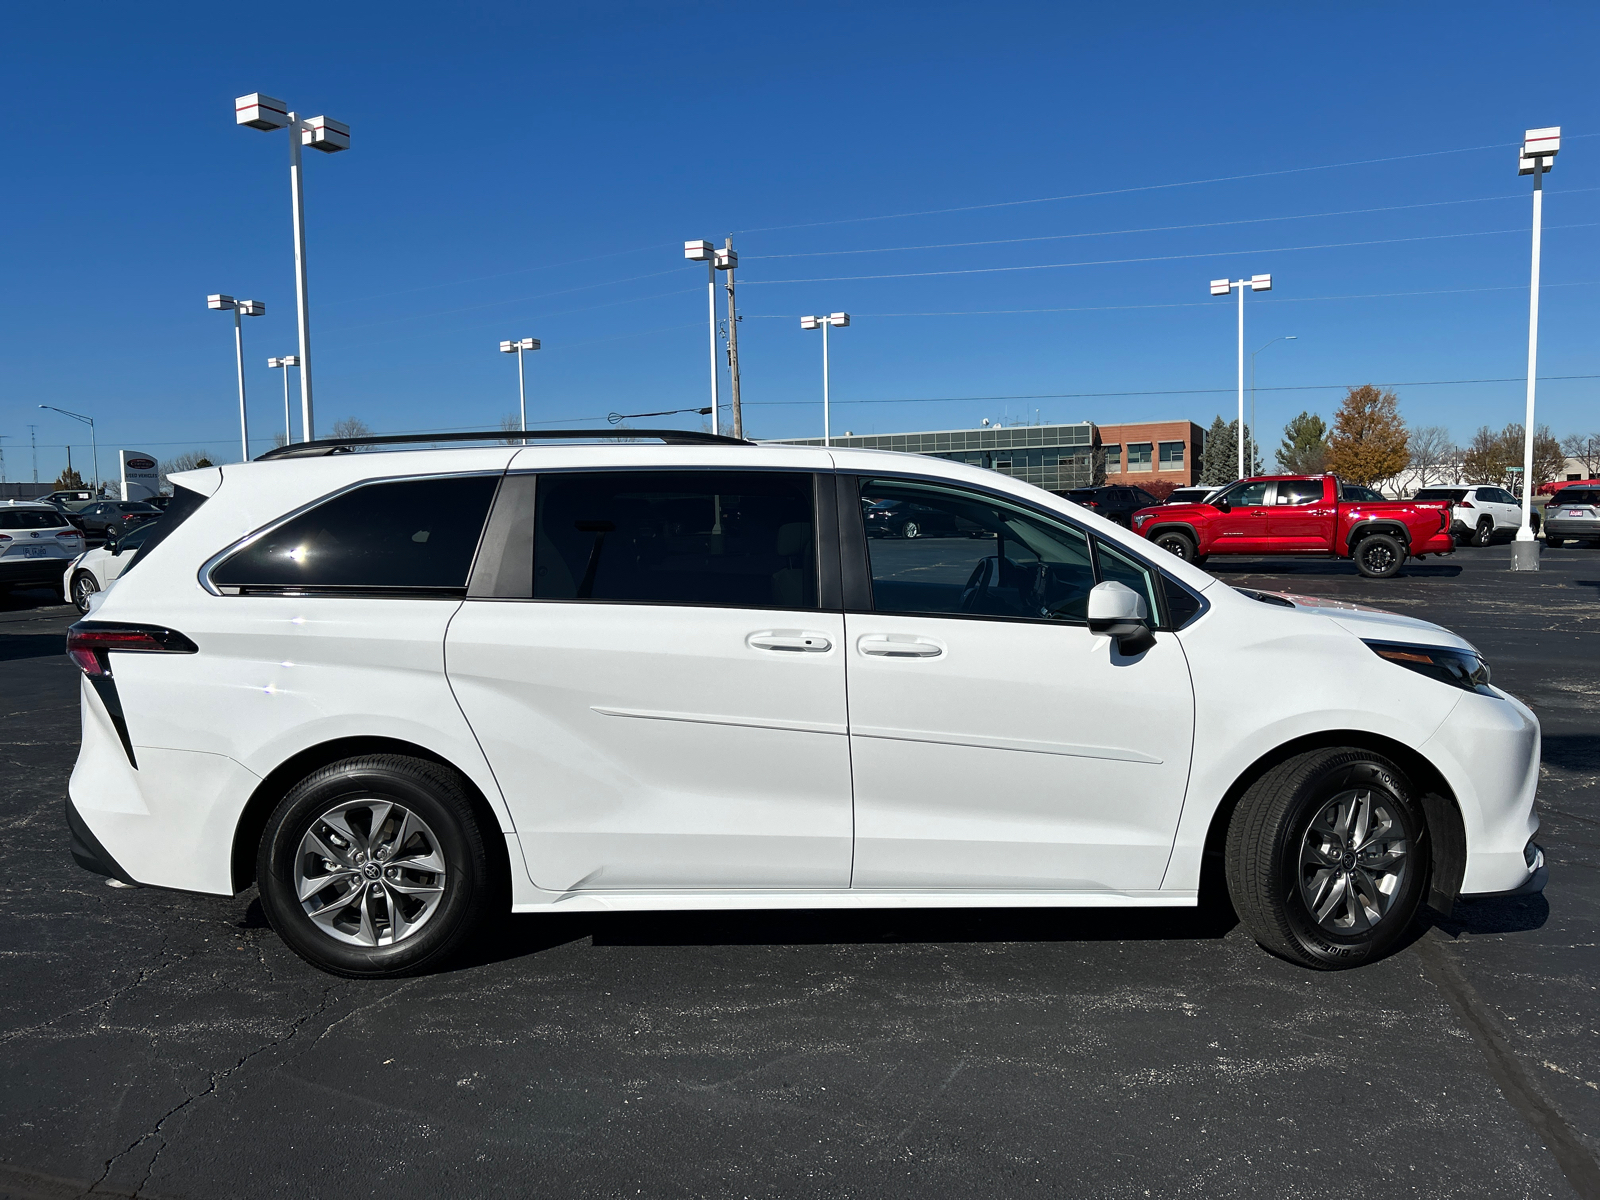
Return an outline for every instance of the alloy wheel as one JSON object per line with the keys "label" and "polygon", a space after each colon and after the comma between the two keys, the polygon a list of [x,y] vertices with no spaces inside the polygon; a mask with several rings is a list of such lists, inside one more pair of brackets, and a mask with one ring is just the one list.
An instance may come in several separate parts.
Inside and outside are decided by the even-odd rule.
{"label": "alloy wheel", "polygon": [[308,917],[329,936],[352,945],[371,947],[395,945],[417,933],[435,913],[445,892],[446,868],[440,843],[427,823],[409,809],[391,801],[374,798],[341,802],[314,820],[302,838],[294,866],[295,893]]}
{"label": "alloy wheel", "polygon": [[87,614],[89,609],[89,597],[99,590],[93,579],[87,575],[81,575],[73,581],[71,598],[80,613]]}
{"label": "alloy wheel", "polygon": [[1299,877],[1302,898],[1315,921],[1327,932],[1344,935],[1364,934],[1384,919],[1400,894],[1409,865],[1408,843],[1403,826],[1392,803],[1368,788],[1345,791],[1328,802],[1311,822],[1302,841]]}
{"label": "alloy wheel", "polygon": [[1374,542],[1363,546],[1361,552],[1364,564],[1374,573],[1381,574],[1393,567],[1397,558],[1391,547],[1380,542]]}
{"label": "alloy wheel", "polygon": [[915,521],[908,521],[902,528],[902,534],[905,538],[912,539],[919,537],[921,532],[920,527]]}

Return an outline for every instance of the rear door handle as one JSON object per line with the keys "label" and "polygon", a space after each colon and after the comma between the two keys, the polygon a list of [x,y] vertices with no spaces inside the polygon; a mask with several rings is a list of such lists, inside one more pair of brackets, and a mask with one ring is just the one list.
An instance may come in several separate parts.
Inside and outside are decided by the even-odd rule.
{"label": "rear door handle", "polygon": [[867,655],[910,658],[929,658],[939,656],[944,652],[943,646],[930,640],[902,635],[865,635],[857,641],[860,652]]}
{"label": "rear door handle", "polygon": [[828,637],[820,633],[797,631],[765,631],[749,635],[746,643],[754,648],[772,651],[808,653],[823,653],[832,649],[832,643]]}

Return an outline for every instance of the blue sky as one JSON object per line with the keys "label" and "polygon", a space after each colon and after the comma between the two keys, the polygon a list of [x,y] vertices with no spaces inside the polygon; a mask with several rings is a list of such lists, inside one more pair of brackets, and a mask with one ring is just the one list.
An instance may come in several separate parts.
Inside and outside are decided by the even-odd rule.
{"label": "blue sky", "polygon": [[[1408,422],[1446,425],[1459,437],[1522,417],[1521,383],[1442,383],[1519,377],[1525,370],[1530,181],[1514,172],[1522,130],[1559,123],[1567,140],[1547,186],[1540,375],[1600,375],[1593,334],[1600,311],[1600,100],[1592,86],[1600,9],[1577,4],[1108,5],[919,3],[39,6],[10,10],[0,86],[14,122],[0,267],[0,426],[10,480],[31,478],[27,424],[37,425],[41,479],[88,458],[83,428],[36,405],[50,403],[96,417],[106,475],[117,447],[239,455],[230,318],[203,305],[211,291],[264,300],[269,312],[245,326],[253,453],[282,425],[281,384],[265,358],[295,351],[286,138],[235,126],[232,99],[257,89],[352,126],[350,152],[306,157],[317,422],[355,415],[382,431],[493,426],[516,407],[515,365],[497,341],[531,335],[530,420],[566,424],[706,402],[704,268],[681,260],[684,238],[732,236],[740,253],[741,353],[749,432],[769,438],[820,434],[820,346],[799,315],[848,309],[855,323],[832,337],[835,429],[860,432],[971,427],[981,419],[1208,420],[1234,403],[1234,306],[1207,293],[1209,278],[1272,272],[1275,291],[1247,300],[1247,350],[1288,333],[1258,359],[1262,440],[1302,407],[1330,414],[1344,384],[1395,383]],[[1558,433],[1600,431],[1594,378],[1542,382],[1539,413]]]}

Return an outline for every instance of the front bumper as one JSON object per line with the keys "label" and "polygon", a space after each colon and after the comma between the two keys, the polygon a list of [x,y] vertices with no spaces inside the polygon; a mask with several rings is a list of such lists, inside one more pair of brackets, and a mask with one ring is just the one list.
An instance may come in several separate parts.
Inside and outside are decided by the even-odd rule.
{"label": "front bumper", "polygon": [[1482,899],[1542,894],[1548,882],[1549,870],[1543,849],[1535,843],[1529,842],[1525,853],[1531,873],[1526,881],[1520,885],[1506,890],[1495,892],[1463,893],[1459,899]]}
{"label": "front bumper", "polygon": [[133,886],[139,885],[103,846],[83,820],[69,795],[65,801],[66,820],[70,836],[70,848],[73,859],[81,867],[97,875],[113,878]]}

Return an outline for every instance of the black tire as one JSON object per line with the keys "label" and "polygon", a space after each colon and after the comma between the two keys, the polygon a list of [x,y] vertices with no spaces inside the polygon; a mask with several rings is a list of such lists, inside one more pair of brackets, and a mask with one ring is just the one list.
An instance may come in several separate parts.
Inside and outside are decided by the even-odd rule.
{"label": "black tire", "polygon": [[[372,755],[342,760],[314,772],[290,789],[268,820],[258,854],[257,875],[263,908],[274,930],[303,959],[329,973],[354,978],[383,978],[422,973],[443,964],[474,934],[497,891],[494,867],[465,785],[453,771],[433,762],[394,755]],[[382,870],[372,873],[381,853],[350,876],[356,883],[346,913],[378,910],[369,925],[364,917],[357,929],[377,928],[376,945],[357,945],[340,939],[311,918],[298,896],[295,881],[299,866],[322,856],[301,854],[309,831],[340,805],[368,801],[397,804],[421,819],[436,854],[443,860],[442,896],[414,930],[387,944],[381,944],[381,930],[396,931],[385,900],[370,902],[365,898],[369,886],[375,894],[387,886]],[[310,901],[317,904],[338,896],[331,888]],[[418,881],[431,884],[438,876],[422,874]],[[403,847],[392,847],[397,860]]]}
{"label": "black tire", "polygon": [[1353,557],[1361,574],[1369,578],[1388,578],[1398,574],[1406,559],[1408,550],[1391,534],[1375,533],[1364,537],[1354,548]]}
{"label": "black tire", "polygon": [[1152,540],[1156,546],[1169,552],[1186,562],[1193,563],[1197,562],[1197,547],[1194,539],[1187,534],[1177,530],[1168,530],[1157,534]]}
{"label": "black tire", "polygon": [[1480,519],[1475,529],[1472,539],[1472,544],[1481,547],[1488,546],[1492,541],[1494,530],[1494,523],[1492,518],[1486,516]]}
{"label": "black tire", "polygon": [[[1298,964],[1327,971],[1355,967],[1380,958],[1406,933],[1427,891],[1430,851],[1425,818],[1410,782],[1394,763],[1366,750],[1350,747],[1309,751],[1270,769],[1247,790],[1231,817],[1226,846],[1226,882],[1236,911],[1249,934],[1266,950]],[[1364,794],[1377,835],[1365,844],[1336,834],[1339,817]],[[1394,864],[1396,850],[1400,859],[1388,894],[1381,889],[1391,872],[1375,870],[1374,863]]]}
{"label": "black tire", "polygon": [[908,521],[901,526],[901,536],[908,539],[914,539],[921,536],[921,529],[917,522],[913,521]]}
{"label": "black tire", "polygon": [[79,612],[86,615],[89,611],[89,597],[100,590],[94,577],[86,571],[80,571],[73,577],[71,600]]}

